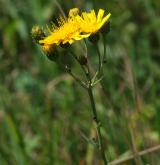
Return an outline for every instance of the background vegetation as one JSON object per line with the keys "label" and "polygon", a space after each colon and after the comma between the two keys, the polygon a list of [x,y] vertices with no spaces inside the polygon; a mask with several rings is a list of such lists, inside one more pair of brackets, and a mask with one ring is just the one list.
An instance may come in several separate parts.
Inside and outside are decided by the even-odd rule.
{"label": "background vegetation", "polygon": [[[0,0],[0,165],[23,165],[28,164],[83,165],[101,164],[99,161],[100,157],[92,145],[88,143],[84,137],[94,137],[95,131],[93,128],[89,101],[86,92],[76,82],[54,63],[48,60],[37,45],[32,42],[30,31],[33,25],[38,24],[44,27],[49,23],[59,16],[61,8],[66,14],[70,8],[77,7],[83,10],[97,9],[102,8],[112,13],[111,22],[111,31],[107,36],[107,62],[104,67],[104,72],[105,76],[101,82],[101,85],[96,86],[94,92],[96,99],[99,116],[103,125],[103,134],[106,153],[110,162],[120,157],[127,158],[134,150],[141,151],[153,146],[157,146],[160,141],[160,33],[160,5],[159,0],[136,0],[132,1],[122,0],[121,1],[115,0],[106,1],[102,0],[72,0],[68,1],[42,0]],[[142,157],[143,164],[147,164],[156,165],[160,164],[160,152],[157,151],[151,154],[147,154]],[[89,50],[89,56],[91,56],[93,61],[97,59],[91,44]],[[134,159],[123,164],[135,164]],[[76,65],[73,68],[78,69]],[[100,47],[103,49],[100,42]]]}

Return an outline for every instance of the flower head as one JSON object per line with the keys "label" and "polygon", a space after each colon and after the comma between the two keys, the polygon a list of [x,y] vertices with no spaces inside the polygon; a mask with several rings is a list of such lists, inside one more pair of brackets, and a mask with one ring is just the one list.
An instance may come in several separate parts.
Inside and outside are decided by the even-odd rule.
{"label": "flower head", "polygon": [[97,17],[94,10],[92,10],[89,12],[82,12],[82,14],[80,17],[79,13],[79,9],[75,8],[74,8],[69,11],[68,18],[60,17],[58,20],[58,25],[54,25],[53,28],[48,30],[49,31],[49,35],[39,40],[39,44],[45,45],[45,49],[51,45],[55,45],[71,44],[76,40],[81,40],[88,37],[92,34],[93,34],[97,33],[108,20],[109,19],[111,15],[110,13],[104,17],[104,10],[100,9],[97,15]]}
{"label": "flower head", "polygon": [[82,12],[82,16],[77,15],[76,18],[77,23],[79,24],[80,28],[83,33],[92,34],[94,34],[99,31],[102,27],[109,19],[111,15],[110,13],[104,17],[104,10],[102,9],[100,9],[97,15],[97,17],[94,10],[91,10],[91,11],[87,13],[88,12]]}
{"label": "flower head", "polygon": [[69,17],[67,18],[60,17],[60,19],[58,21],[58,26],[53,26],[55,27],[51,30],[49,30],[50,35],[45,38],[44,39],[39,41],[40,44],[48,44],[46,45],[54,44],[58,45],[60,44],[64,44],[68,43],[71,44],[75,41],[73,40],[80,40],[89,36],[90,35],[84,34],[80,34],[81,32],[80,26],[79,26],[77,21],[75,21],[75,16],[78,11],[75,9],[76,10],[72,10],[74,9],[70,10]]}

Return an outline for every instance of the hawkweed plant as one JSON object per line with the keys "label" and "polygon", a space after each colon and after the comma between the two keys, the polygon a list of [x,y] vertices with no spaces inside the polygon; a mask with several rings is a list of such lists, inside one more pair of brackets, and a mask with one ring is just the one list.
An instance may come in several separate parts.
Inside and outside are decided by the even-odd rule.
{"label": "hawkweed plant", "polygon": [[[106,15],[104,9],[99,9],[97,16],[94,10],[88,12],[84,12],[80,13],[79,9],[75,8],[70,10],[67,17],[62,16],[57,19],[57,24],[53,23],[52,24],[51,28],[47,27],[47,32],[44,32],[44,30],[38,26],[34,26],[32,29],[32,37],[36,43],[40,45],[44,53],[48,58],[49,60],[53,61],[62,67],[69,74],[87,91],[90,100],[93,117],[94,122],[96,127],[97,137],[95,143],[100,152],[102,158],[105,165],[107,165],[107,159],[105,155],[104,146],[102,140],[101,128],[102,126],[97,113],[96,104],[93,93],[93,88],[103,77],[103,64],[105,61],[106,47],[105,36],[109,30],[109,19],[111,15],[110,13]],[[88,43],[87,38],[91,42],[96,49],[97,58],[98,62],[96,70],[92,68],[89,56],[87,52],[87,45]],[[82,80],[79,75],[75,74],[72,68],[72,65],[68,64],[67,59],[74,58],[84,74],[84,79]],[[77,43],[81,40],[85,43],[86,51],[79,55],[72,49],[72,45],[76,42]],[[98,42],[101,37],[103,40],[104,48],[104,52],[102,53],[99,51]]]}

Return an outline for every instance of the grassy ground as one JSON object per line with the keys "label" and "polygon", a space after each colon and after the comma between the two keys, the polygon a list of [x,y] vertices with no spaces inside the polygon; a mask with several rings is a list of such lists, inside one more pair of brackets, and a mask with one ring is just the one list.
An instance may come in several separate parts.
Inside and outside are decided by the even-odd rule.
{"label": "grassy ground", "polygon": [[[111,31],[107,37],[107,62],[104,67],[104,77],[100,84],[94,88],[94,94],[96,99],[98,112],[103,125],[102,132],[106,154],[110,162],[119,158],[120,156],[125,159],[131,154],[141,151],[160,144],[160,36],[160,4],[158,0],[140,0],[130,1],[124,0],[120,1],[116,0],[109,1],[99,0],[92,0],[88,1],[82,0],[63,1],[45,0],[29,0],[25,1],[17,0],[0,0],[0,165],[50,164],[61,165],[100,165],[100,155],[95,151],[94,147],[85,140],[84,136],[94,138],[95,131],[93,128],[89,101],[86,92],[73,79],[54,63],[48,60],[37,45],[33,44],[30,32],[33,25],[37,24],[44,26],[58,17],[62,8],[66,14],[69,9],[78,6],[81,10],[86,10],[103,8],[108,12],[112,12],[111,23]],[[143,164],[147,164],[156,165],[160,164],[160,150],[141,156]],[[91,58],[93,62],[97,59],[92,44],[88,49]],[[131,165],[136,163],[133,159],[121,164]],[[78,68],[75,64],[73,68],[79,72]],[[100,42],[100,50],[104,50]]]}

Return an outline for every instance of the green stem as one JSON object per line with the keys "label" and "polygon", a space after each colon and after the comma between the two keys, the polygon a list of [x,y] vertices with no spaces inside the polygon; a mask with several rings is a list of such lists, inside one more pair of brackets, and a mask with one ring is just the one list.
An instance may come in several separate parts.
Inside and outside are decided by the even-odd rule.
{"label": "green stem", "polygon": [[[90,100],[93,114],[93,118],[95,122],[96,126],[98,139],[99,143],[99,149],[101,153],[102,158],[104,163],[104,165],[107,165],[108,164],[107,161],[104,150],[103,142],[102,141],[101,128],[101,124],[98,118],[96,107],[95,102],[93,95],[92,89],[90,71],[89,73],[88,71],[88,76],[89,86],[87,90],[89,95]],[[89,67],[88,70],[89,71]]]}
{"label": "green stem", "polygon": [[[101,124],[98,118],[95,102],[93,95],[92,88],[93,85],[92,84],[91,74],[88,62],[86,66],[87,70],[87,72],[79,62],[76,57],[73,53],[71,53],[72,55],[75,59],[80,65],[82,68],[82,69],[86,76],[88,84],[87,86],[76,77],[73,75],[71,71],[69,72],[68,72],[76,81],[80,83],[80,85],[86,89],[89,95],[90,100],[93,114],[93,118],[96,126],[96,128],[98,139],[98,144],[102,159],[103,159],[104,165],[108,165],[104,150],[104,147],[102,141],[101,128]],[[98,46],[97,44],[97,48],[99,59],[99,68],[98,70],[96,75],[95,73],[95,76],[100,72],[102,64],[100,51],[99,50]]]}
{"label": "green stem", "polygon": [[104,54],[103,52],[102,62],[102,66],[103,68],[103,64],[106,59],[106,40],[105,36],[102,36],[103,40]]}
{"label": "green stem", "polygon": [[98,44],[96,44],[96,48],[98,56],[99,63],[98,68],[98,73],[100,73],[101,69],[102,62],[101,59],[101,54],[99,49]]}
{"label": "green stem", "polygon": [[93,116],[94,121],[95,121],[97,132],[99,143],[99,149],[101,153],[102,158],[104,162],[104,165],[107,165],[107,160],[105,156],[104,149],[102,141],[101,129],[99,128],[101,128],[101,124],[99,120],[98,119],[96,108],[94,99],[92,89],[91,85],[90,87],[89,85],[88,92],[89,95],[92,108]]}

